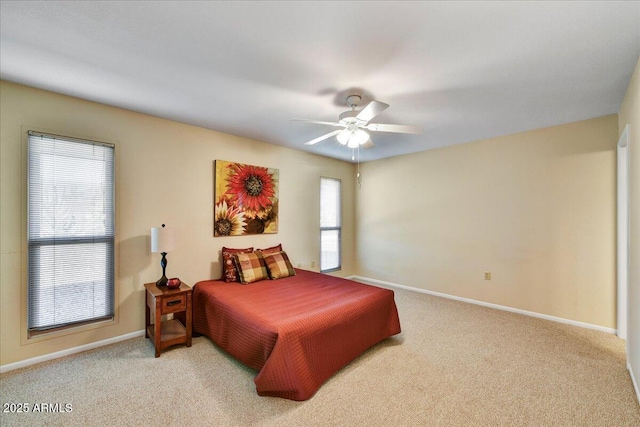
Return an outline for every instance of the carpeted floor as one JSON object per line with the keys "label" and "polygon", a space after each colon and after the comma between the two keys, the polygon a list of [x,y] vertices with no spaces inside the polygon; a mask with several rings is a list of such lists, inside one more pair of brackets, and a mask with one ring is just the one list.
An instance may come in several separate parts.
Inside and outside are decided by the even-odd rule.
{"label": "carpeted floor", "polygon": [[612,335],[403,290],[395,290],[403,333],[375,346],[330,378],[310,400],[303,402],[257,396],[252,380],[256,372],[239,364],[204,337],[194,339],[192,348],[178,346],[167,350],[156,360],[152,345],[143,337],[0,375],[0,396],[4,411],[9,403],[29,403],[31,411],[58,405],[67,412],[0,413],[2,426],[62,425],[67,426],[179,426],[190,425],[233,426],[308,425],[351,426],[640,426],[640,410],[626,366],[624,342]]}

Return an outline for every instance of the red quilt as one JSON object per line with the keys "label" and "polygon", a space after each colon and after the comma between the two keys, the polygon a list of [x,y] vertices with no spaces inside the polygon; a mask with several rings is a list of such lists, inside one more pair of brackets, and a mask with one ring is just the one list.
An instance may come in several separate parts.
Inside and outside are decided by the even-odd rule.
{"label": "red quilt", "polygon": [[308,400],[329,377],[374,344],[401,331],[393,291],[366,285],[349,280],[303,270],[296,270],[297,275],[277,280],[266,280],[247,285],[216,280],[198,282],[193,289],[193,330],[210,338],[218,345],[244,364],[259,371],[254,380],[258,395],[281,397],[294,400]]}

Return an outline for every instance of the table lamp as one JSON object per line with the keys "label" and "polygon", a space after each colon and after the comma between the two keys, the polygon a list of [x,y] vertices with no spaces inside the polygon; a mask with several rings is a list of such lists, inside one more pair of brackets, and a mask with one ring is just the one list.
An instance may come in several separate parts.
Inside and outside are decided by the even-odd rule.
{"label": "table lamp", "polygon": [[166,271],[167,261],[166,257],[167,253],[174,250],[175,246],[175,242],[174,229],[165,226],[163,223],[161,227],[151,227],[151,253],[161,253],[162,256],[161,263],[163,273],[161,278],[156,282],[156,286],[163,287],[167,285],[168,280],[166,276]]}

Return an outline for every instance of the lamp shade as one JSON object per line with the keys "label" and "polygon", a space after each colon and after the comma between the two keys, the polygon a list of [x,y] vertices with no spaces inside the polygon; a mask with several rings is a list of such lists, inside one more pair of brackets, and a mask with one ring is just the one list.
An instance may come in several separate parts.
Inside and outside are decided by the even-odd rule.
{"label": "lamp shade", "polygon": [[163,223],[163,227],[151,227],[151,252],[155,253],[172,252],[175,248],[175,238],[174,229],[170,227],[165,227]]}

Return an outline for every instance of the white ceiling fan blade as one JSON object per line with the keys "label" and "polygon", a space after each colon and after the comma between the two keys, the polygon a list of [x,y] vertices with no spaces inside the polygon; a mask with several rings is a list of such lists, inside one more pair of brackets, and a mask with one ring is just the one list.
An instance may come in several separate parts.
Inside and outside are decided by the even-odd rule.
{"label": "white ceiling fan blade", "polygon": [[418,126],[397,125],[393,124],[384,124],[372,123],[374,124],[369,124],[363,127],[369,130],[373,131],[392,132],[397,133],[420,134],[423,132],[423,128]]}
{"label": "white ceiling fan blade", "polygon": [[305,145],[312,145],[329,138],[342,132],[342,130],[337,130],[335,131],[334,131],[314,139],[305,143]]}
{"label": "white ceiling fan blade", "polygon": [[366,123],[388,108],[389,106],[388,104],[377,101],[372,101],[365,107],[360,112],[356,117],[358,119]]}
{"label": "white ceiling fan blade", "polygon": [[340,123],[323,121],[319,121],[307,119],[303,119],[295,118],[290,120],[295,121],[300,121],[310,123],[327,125],[332,126],[345,126]]}

